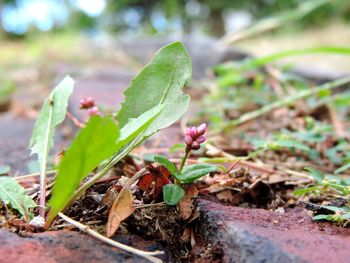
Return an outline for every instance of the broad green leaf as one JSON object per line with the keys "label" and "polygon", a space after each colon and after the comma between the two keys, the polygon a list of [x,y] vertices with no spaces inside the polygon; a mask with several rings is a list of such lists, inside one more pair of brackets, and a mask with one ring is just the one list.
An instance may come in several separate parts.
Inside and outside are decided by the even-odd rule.
{"label": "broad green leaf", "polygon": [[325,178],[325,174],[318,170],[314,168],[310,167],[306,167],[305,170],[307,170],[317,183],[321,183],[324,178]]}
{"label": "broad green leaf", "polygon": [[154,160],[158,163],[163,165],[167,168],[171,175],[176,175],[177,173],[177,169],[175,165],[175,164],[170,161],[165,157],[164,156],[156,155],[155,157],[154,155]]}
{"label": "broad green leaf", "polygon": [[26,194],[24,188],[20,185],[18,183],[15,179],[8,177],[0,177],[0,198],[2,202],[6,205],[10,205],[13,208],[17,210],[20,214],[24,216],[28,215],[31,216],[31,215],[28,210],[31,208],[37,207],[34,201]]}
{"label": "broad green leaf", "polygon": [[80,182],[103,161],[111,156],[117,150],[119,146],[116,142],[119,137],[119,128],[111,117],[103,117],[95,116],[90,118],[89,122],[87,124],[79,133],[72,143],[70,147],[67,151],[58,167],[58,173],[56,179],[50,204],[51,208],[47,222],[51,222],[58,213],[67,205]]}
{"label": "broad green leaf", "polygon": [[42,172],[46,170],[47,157],[49,152],[53,145],[55,127],[63,121],[65,117],[68,103],[68,99],[72,92],[74,84],[74,80],[68,76],[67,76],[58,84],[45,101],[39,115],[34,128],[30,142],[31,154],[37,154],[40,165],[40,171]]}
{"label": "broad green leaf", "polygon": [[159,50],[148,65],[147,64],[132,82],[125,92],[125,101],[122,103],[121,108],[116,117],[121,127],[124,127],[130,118],[135,118],[155,107],[159,105],[165,105],[165,108],[146,130],[144,135],[149,136],[161,129],[169,126],[179,119],[186,111],[189,105],[190,97],[182,93],[181,89],[185,86],[190,79],[191,75],[192,67],[190,58],[184,46],[179,42],[175,42],[164,47]]}
{"label": "broad green leaf", "polygon": [[123,127],[120,131],[120,137],[118,141],[118,142],[122,148],[124,146],[134,139],[141,133],[146,129],[149,127],[149,126],[161,112],[164,108],[164,105],[159,105],[155,107],[140,115],[139,117],[135,118],[131,118]]}
{"label": "broad green leaf", "polygon": [[169,205],[175,205],[179,203],[182,199],[184,197],[185,193],[184,189],[179,185],[175,184],[168,184],[163,187],[163,198],[165,202]]}
{"label": "broad green leaf", "polygon": [[195,164],[187,166],[186,166],[178,177],[177,177],[181,182],[186,183],[190,183],[198,179],[211,172],[213,172],[217,170],[217,168],[215,165],[205,164]]}

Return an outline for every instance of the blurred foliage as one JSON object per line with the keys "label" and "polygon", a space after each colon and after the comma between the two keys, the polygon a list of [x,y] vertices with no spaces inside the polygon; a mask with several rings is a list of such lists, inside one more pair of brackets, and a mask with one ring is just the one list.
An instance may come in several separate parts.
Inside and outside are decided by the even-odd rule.
{"label": "blurred foliage", "polygon": [[[92,16],[76,6],[76,1],[58,1],[53,1],[65,6],[68,14],[67,22],[55,24],[51,30],[64,29],[89,30],[93,29],[104,30],[115,32],[126,30],[142,31],[144,33],[150,33],[180,31],[188,33],[200,29],[208,32],[213,35],[222,36],[226,31],[228,16],[243,12],[250,19],[249,23],[253,23],[258,20],[290,10],[290,11],[298,9],[304,3],[310,2],[314,4],[322,0],[311,0],[307,1],[299,0],[291,0],[269,1],[265,0],[249,1],[242,1],[220,0],[213,1],[207,0],[200,1],[192,0],[166,0],[162,1],[156,0],[135,0],[103,1],[105,7],[100,14],[96,16]],[[334,0],[314,10],[304,17],[297,23],[290,25],[294,28],[301,28],[307,26],[316,26],[325,25],[331,18],[338,19],[349,20],[350,16],[350,2],[346,0]],[[20,8],[24,1],[18,0],[7,0],[0,3],[0,11],[4,11],[7,6]],[[0,23],[3,19],[1,16],[4,12],[0,12]],[[8,32],[8,36],[13,33]],[[90,3],[93,5],[94,1]]]}

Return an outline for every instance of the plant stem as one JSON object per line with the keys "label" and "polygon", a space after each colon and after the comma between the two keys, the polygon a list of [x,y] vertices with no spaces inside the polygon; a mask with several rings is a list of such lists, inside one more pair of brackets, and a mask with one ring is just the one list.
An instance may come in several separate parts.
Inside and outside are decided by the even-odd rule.
{"label": "plant stem", "polygon": [[191,150],[192,149],[190,149],[186,147],[185,155],[182,159],[181,165],[180,166],[179,173],[180,175],[185,165],[187,159]]}
{"label": "plant stem", "polygon": [[350,76],[348,76],[337,80],[326,83],[315,88],[311,89],[303,90],[292,96],[286,97],[285,99],[279,100],[264,106],[260,109],[243,114],[240,118],[227,122],[223,127],[224,131],[237,126],[248,121],[252,120],[280,107],[286,106],[298,100],[306,98],[314,94],[324,91],[333,89],[350,82]]}

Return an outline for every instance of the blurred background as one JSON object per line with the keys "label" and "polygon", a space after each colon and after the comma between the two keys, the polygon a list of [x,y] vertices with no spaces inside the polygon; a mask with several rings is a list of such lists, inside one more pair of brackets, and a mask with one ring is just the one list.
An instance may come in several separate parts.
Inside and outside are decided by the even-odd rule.
{"label": "blurred background", "polygon": [[[213,1],[207,0],[166,0],[162,1],[152,0],[121,0],[117,1],[99,0],[1,0],[0,8],[0,79],[2,90],[14,90],[8,86],[33,88],[54,79],[68,73],[95,72],[102,68],[109,73],[130,71],[131,75],[138,70],[160,46],[171,41],[178,40],[184,41],[191,53],[194,63],[195,78],[203,77],[207,69],[218,63],[248,56],[262,56],[292,49],[302,49],[323,46],[350,46],[350,0],[260,0],[252,1],[218,0]],[[335,77],[344,74],[350,67],[350,62],[347,56],[333,54],[325,57],[317,54],[300,57],[286,58],[302,71]],[[0,95],[4,98],[6,93],[2,91]]]}

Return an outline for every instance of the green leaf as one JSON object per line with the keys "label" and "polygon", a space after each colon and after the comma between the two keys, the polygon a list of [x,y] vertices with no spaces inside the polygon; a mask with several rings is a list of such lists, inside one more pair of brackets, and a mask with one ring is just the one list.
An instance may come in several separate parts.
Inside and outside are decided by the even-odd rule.
{"label": "green leaf", "polygon": [[58,173],[56,179],[50,204],[51,208],[47,222],[51,222],[54,218],[69,202],[74,192],[81,181],[103,161],[111,156],[117,150],[119,146],[116,142],[119,137],[119,128],[111,117],[103,117],[95,116],[90,118],[90,119],[86,126],[79,133],[72,143],[70,147],[65,154],[58,168]]}
{"label": "green leaf", "polygon": [[325,178],[325,174],[318,170],[314,168],[310,167],[306,167],[305,170],[307,170],[314,179],[316,182],[320,184],[323,180]]}
{"label": "green leaf", "polygon": [[58,84],[45,101],[39,115],[34,128],[30,142],[31,154],[37,154],[40,165],[40,171],[45,173],[48,154],[53,145],[55,127],[63,121],[65,117],[68,103],[68,99],[72,92],[74,84],[74,80],[68,76],[67,76]]}
{"label": "green leaf", "polygon": [[169,126],[179,119],[186,111],[189,105],[190,97],[183,94],[181,90],[187,83],[190,79],[191,75],[192,67],[190,58],[184,46],[179,42],[175,42],[164,47],[159,50],[148,65],[147,64],[133,81],[124,93],[126,99],[122,104],[121,108],[116,117],[122,127],[127,123],[130,118],[135,118],[147,111],[159,105],[165,104],[165,108],[147,129],[143,135],[149,136],[161,129]]}
{"label": "green leaf", "polygon": [[341,173],[350,169],[350,162],[342,166],[336,170],[335,171],[334,173],[336,174]]}
{"label": "green leaf", "polygon": [[307,194],[313,192],[317,190],[319,190],[319,186],[311,186],[313,187],[304,188],[295,190],[293,193],[295,195],[302,195]]}
{"label": "green leaf", "polygon": [[272,142],[272,144],[275,148],[275,146],[279,147],[292,148],[301,150],[306,152],[310,150],[310,148],[308,146],[294,140],[275,140],[277,141]]}
{"label": "green leaf", "polygon": [[215,165],[205,164],[194,164],[192,165],[186,166],[183,170],[181,174],[177,177],[181,182],[186,183],[191,183],[196,180],[211,172],[213,172],[217,170],[217,168]]}
{"label": "green leaf", "polygon": [[25,193],[25,189],[20,185],[18,183],[15,179],[8,177],[0,177],[0,198],[2,202],[6,205],[10,205],[13,208],[17,210],[20,214],[24,216],[28,215],[31,217],[32,215],[27,211],[31,208],[37,207],[34,201]]}
{"label": "green leaf", "polygon": [[154,155],[154,160],[158,163],[163,165],[167,168],[171,175],[176,175],[178,172],[176,167],[175,164],[170,161],[165,157],[160,155],[156,155],[155,157]]}
{"label": "green leaf", "polygon": [[164,108],[164,105],[159,105],[155,107],[142,114],[137,118],[131,118],[123,127],[120,131],[120,136],[118,144],[119,143],[120,143],[122,147],[127,144],[134,139],[146,129],[149,127],[149,126],[161,112]]}
{"label": "green leaf", "polygon": [[317,215],[313,217],[313,220],[322,220],[333,221],[334,215],[327,215],[319,214],[321,215]]}
{"label": "green leaf", "polygon": [[174,184],[168,184],[163,187],[163,198],[165,202],[169,205],[177,205],[182,199],[185,195],[185,191],[184,190],[180,185]]}

